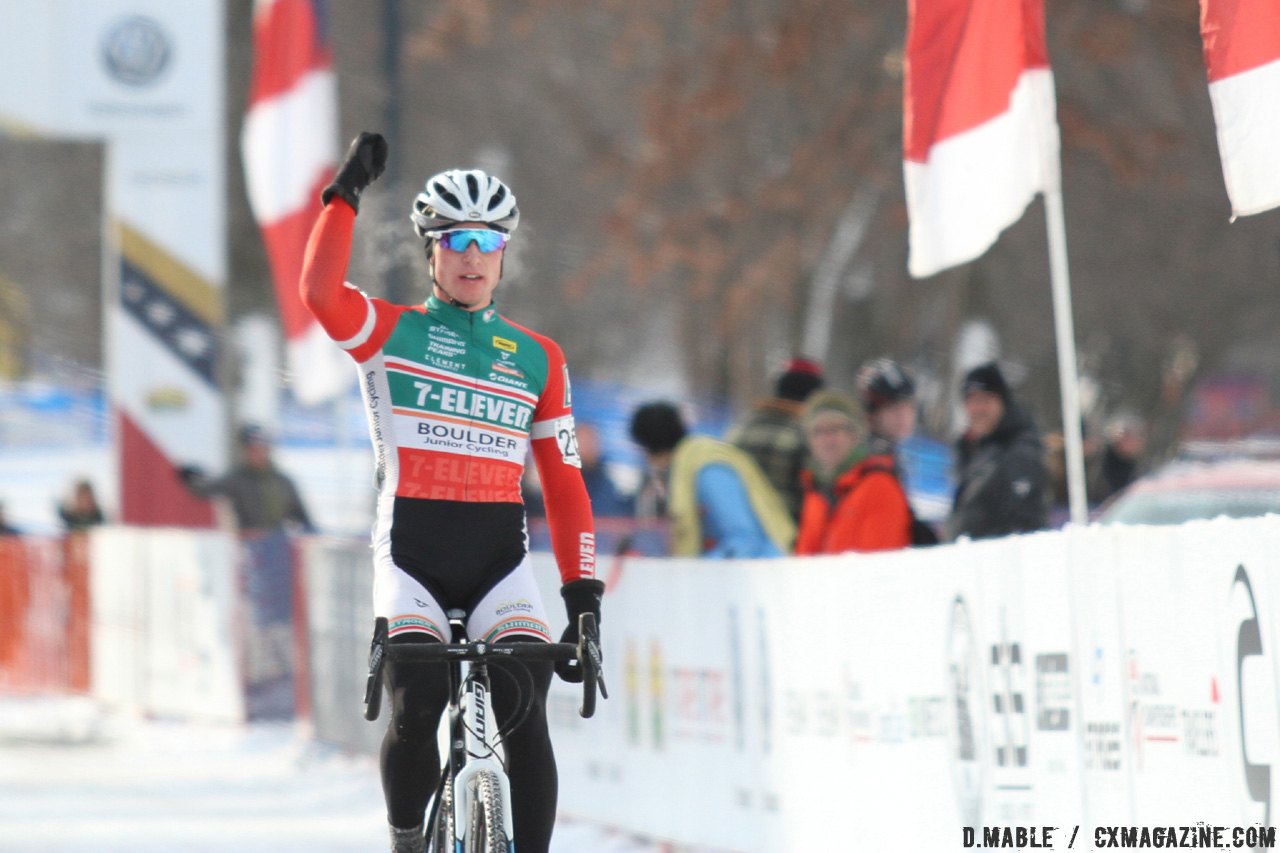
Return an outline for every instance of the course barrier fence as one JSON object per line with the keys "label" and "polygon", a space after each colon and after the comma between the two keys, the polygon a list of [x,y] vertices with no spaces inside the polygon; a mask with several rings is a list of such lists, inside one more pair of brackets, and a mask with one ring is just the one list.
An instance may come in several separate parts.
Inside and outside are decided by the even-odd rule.
{"label": "course barrier fence", "polygon": [[[556,681],[549,701],[564,812],[676,843],[726,850],[961,849],[989,828],[1011,827],[1061,850],[1075,831],[1086,846],[1108,830],[1222,827],[1226,835],[1272,825],[1280,788],[1273,780],[1280,752],[1280,523],[1271,518],[1188,523],[1178,527],[1088,527],[884,554],[731,562],[603,556],[599,568],[608,585],[602,627],[609,698],[588,722],[577,718],[577,688]],[[245,681],[237,669],[236,541],[214,533],[108,528],[89,539],[91,688],[98,697],[167,712],[244,718]],[[360,706],[371,629],[369,547],[365,542],[311,537],[299,541],[294,638],[298,695],[317,739],[375,753],[383,725],[364,722]],[[30,561],[25,575],[6,570],[0,613],[68,612],[57,596],[25,590],[13,577],[45,577],[59,561],[36,543],[33,557],[0,550],[0,567]],[[532,560],[556,634],[564,627],[558,576],[549,554],[536,553]],[[0,666],[7,687],[22,670],[12,649],[35,649],[30,628],[16,646],[7,627]]]}

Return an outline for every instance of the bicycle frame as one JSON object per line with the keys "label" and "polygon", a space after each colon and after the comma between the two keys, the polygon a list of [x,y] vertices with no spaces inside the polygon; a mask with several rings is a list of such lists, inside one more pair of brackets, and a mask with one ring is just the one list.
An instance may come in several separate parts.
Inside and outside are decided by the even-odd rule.
{"label": "bicycle frame", "polygon": [[[486,826],[498,811],[508,850],[514,850],[510,784],[502,762],[497,759],[492,732],[488,659],[495,657],[550,661],[575,659],[583,670],[583,701],[578,713],[586,719],[594,714],[597,689],[602,697],[608,697],[601,671],[601,660],[594,616],[586,613],[579,618],[579,643],[575,645],[560,643],[528,643],[494,644],[466,640],[463,611],[452,610],[447,613],[454,636],[451,645],[432,642],[388,644],[386,619],[376,619],[365,698],[365,718],[372,721],[378,717],[382,700],[381,672],[386,660],[447,663],[449,683],[449,703],[446,710],[449,740],[428,824],[428,844],[434,843],[442,799],[449,793],[453,831],[444,831],[453,847],[435,853],[455,853],[471,848],[467,834],[472,830],[474,812],[480,801],[480,790],[496,779],[498,791],[489,793],[500,801],[485,813]],[[472,796],[472,783],[477,793]]]}
{"label": "bicycle frame", "polygon": [[[453,790],[452,802],[454,843],[457,849],[467,849],[467,835],[472,825],[472,809],[478,804],[468,793],[470,784],[484,773],[492,772],[499,782],[501,801],[506,805],[501,812],[505,837],[511,840],[514,836],[509,779],[503,765],[494,755],[495,745],[490,743],[489,668],[483,658],[465,665],[463,660],[450,661],[450,702],[448,709],[450,742],[448,762],[444,770],[452,780]],[[453,611],[450,616],[455,643],[465,644],[467,640],[461,619],[455,620]]]}

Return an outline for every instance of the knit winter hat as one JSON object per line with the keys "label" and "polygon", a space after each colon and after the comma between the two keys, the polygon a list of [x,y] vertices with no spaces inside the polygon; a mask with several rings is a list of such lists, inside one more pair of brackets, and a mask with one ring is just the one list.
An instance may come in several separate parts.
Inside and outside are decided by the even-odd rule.
{"label": "knit winter hat", "polygon": [[978,366],[970,370],[966,375],[961,386],[961,398],[965,397],[974,392],[985,392],[997,395],[1007,404],[1010,400],[1010,389],[997,363],[993,361]]}
{"label": "knit winter hat", "polygon": [[648,452],[655,453],[673,450],[686,433],[684,422],[679,410],[674,404],[664,401],[655,401],[640,406],[633,414],[630,425],[630,433],[633,440]]}
{"label": "knit winter hat", "polygon": [[821,366],[815,361],[800,356],[789,361],[777,380],[776,395],[780,398],[800,402],[806,400],[810,394],[824,386],[824,380]]}
{"label": "knit winter hat", "polygon": [[913,399],[915,392],[915,385],[910,375],[896,362],[890,359],[881,357],[865,363],[860,369],[856,378],[856,385],[862,405],[868,413],[874,413],[887,406],[900,401]]}
{"label": "knit winter hat", "polygon": [[812,394],[806,402],[801,414],[802,422],[807,429],[817,416],[825,412],[836,412],[846,417],[852,424],[856,432],[863,435],[868,431],[867,418],[862,406],[852,397],[837,391],[821,390]]}

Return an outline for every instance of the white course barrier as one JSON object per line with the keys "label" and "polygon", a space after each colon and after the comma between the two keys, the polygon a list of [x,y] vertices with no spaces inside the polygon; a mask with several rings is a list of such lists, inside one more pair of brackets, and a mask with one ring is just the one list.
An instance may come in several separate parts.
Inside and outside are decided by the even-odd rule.
{"label": "white course barrier", "polygon": [[[1235,830],[1272,824],[1277,796],[1277,596],[1280,592],[1280,519],[1191,523],[1177,528],[1077,528],[1002,540],[885,554],[735,563],[633,560],[612,580],[602,619],[610,698],[591,721],[577,719],[575,689],[558,683],[551,708],[560,773],[562,810],[661,838],[737,851],[882,850],[961,850],[968,826],[981,844],[984,826],[1020,828],[1063,850],[1078,826],[1075,849],[1094,849],[1095,830],[1224,827],[1219,839],[1231,844]],[[558,613],[557,581],[545,558],[540,569],[548,605]]]}
{"label": "white course barrier", "polygon": [[316,737],[328,743],[376,755],[389,714],[389,704],[385,702],[380,719],[372,723],[364,719],[362,702],[367,678],[367,664],[373,628],[372,593],[372,552],[368,541],[313,537],[302,542],[302,584],[306,617],[307,699],[309,714]]}
{"label": "white course barrier", "polygon": [[[1106,833],[1186,827],[1231,844],[1235,831],[1272,825],[1280,781],[1271,778],[1280,758],[1277,662],[1280,518],[1154,528],[1076,528],[1009,539],[883,554],[731,563],[641,559],[601,567],[610,584],[602,619],[610,698],[588,722],[577,718],[578,689],[556,681],[549,704],[560,773],[560,810],[657,838],[724,851],[964,850],[967,828],[981,844],[984,828],[1006,827],[1053,849],[1092,849]],[[385,721],[365,723],[358,712],[370,626],[368,545],[315,541],[306,552],[313,714],[318,737],[372,751]],[[534,565],[556,633],[564,626],[558,578],[549,555],[536,554]]]}
{"label": "white course barrier", "polygon": [[160,528],[104,527],[90,533],[91,689],[96,699],[148,713],[199,719],[238,721],[245,718],[244,692],[237,654],[237,544],[234,537],[219,532]]}

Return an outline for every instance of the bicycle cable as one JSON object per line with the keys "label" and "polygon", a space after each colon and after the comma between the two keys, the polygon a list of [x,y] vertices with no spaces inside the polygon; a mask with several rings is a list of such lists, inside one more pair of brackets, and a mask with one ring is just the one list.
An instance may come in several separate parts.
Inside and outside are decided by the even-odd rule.
{"label": "bicycle cable", "polygon": [[[520,677],[505,668],[498,669],[511,679],[514,685],[518,711],[507,725],[500,725],[496,736],[499,740],[504,739],[523,724],[530,714],[533,697],[536,693],[536,686],[527,662],[512,658],[519,666],[511,668],[520,673]],[[525,701],[526,692],[530,701]]]}
{"label": "bicycle cable", "polygon": [[[506,768],[505,756],[497,753],[497,744],[524,723],[531,710],[530,706],[535,690],[535,684],[527,663],[516,658],[508,658],[517,665],[509,668],[505,666],[495,666],[490,668],[490,673],[499,672],[511,680],[518,711],[506,725],[500,722],[490,741],[480,738],[480,733],[468,728],[469,733],[478,741],[483,742],[487,755],[471,755],[476,758],[491,757],[499,761],[505,772]],[[470,681],[474,676],[468,674],[466,681]],[[520,672],[519,677],[511,669]],[[526,703],[526,695],[530,699]]]}

